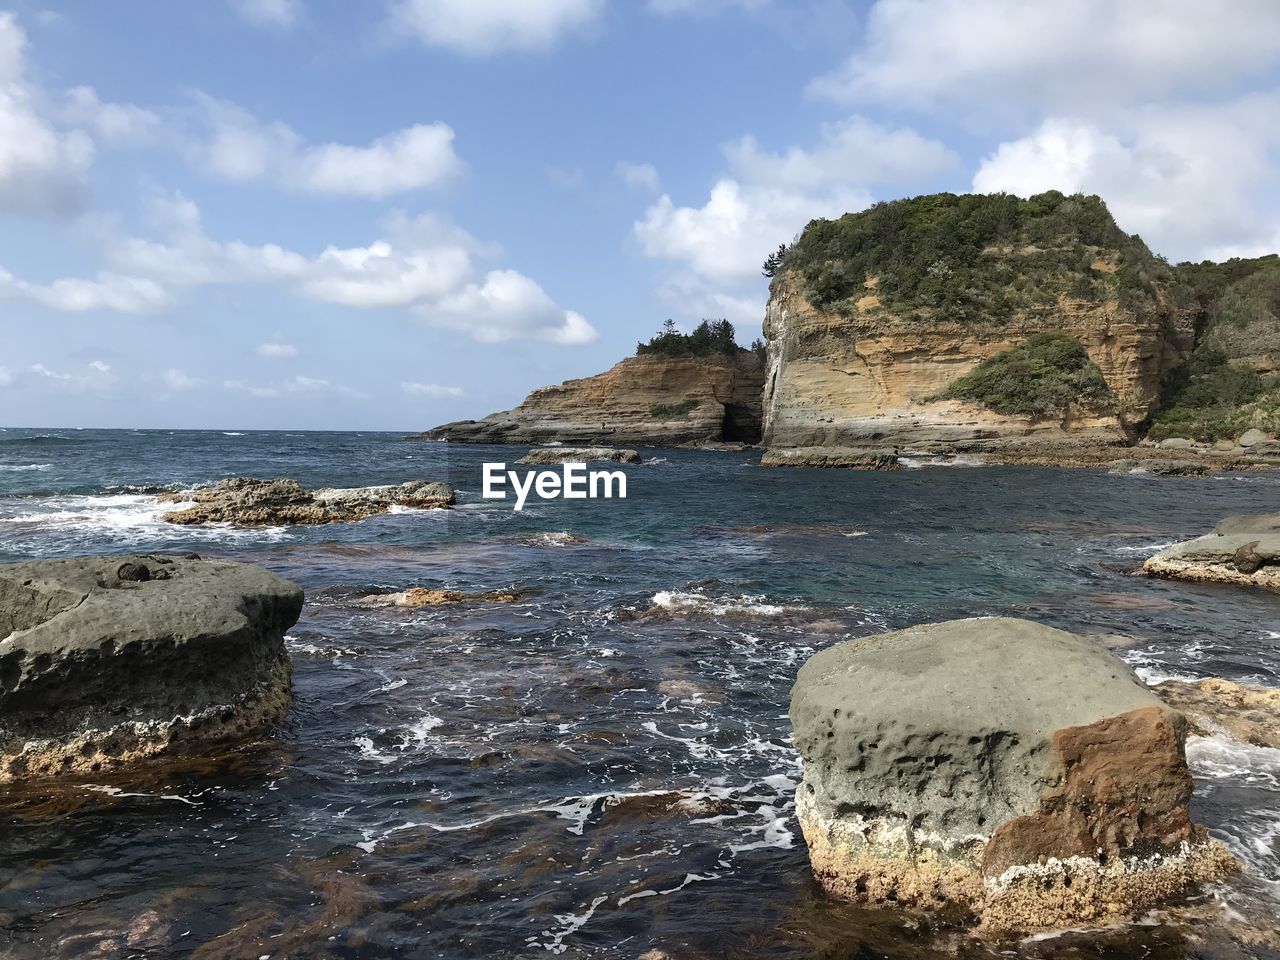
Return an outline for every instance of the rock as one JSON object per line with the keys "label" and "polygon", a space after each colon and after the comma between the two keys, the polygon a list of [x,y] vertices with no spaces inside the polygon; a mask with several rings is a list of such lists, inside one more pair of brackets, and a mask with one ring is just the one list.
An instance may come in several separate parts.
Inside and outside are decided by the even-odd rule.
{"label": "rock", "polygon": [[369,595],[361,598],[359,602],[370,605],[418,608],[479,601],[510,603],[518,602],[522,597],[520,593],[512,591],[498,591],[476,594],[467,594],[463,592],[430,588],[413,587],[401,592]]}
{"label": "rock", "polygon": [[304,525],[357,521],[386,512],[393,506],[427,509],[450,507],[455,501],[454,491],[447,483],[412,481],[396,485],[308,490],[292,479],[262,480],[238,476],[206,487],[165,496],[160,499],[193,505],[164,514],[163,520],[177,524],[231,523],[246,526]]}
{"label": "rock", "polygon": [[1196,726],[1194,732],[1209,735],[1220,730],[1237,740],[1257,746],[1280,749],[1280,689],[1236,683],[1215,677],[1195,682],[1167,680],[1151,688],[1164,702],[1186,714]]}
{"label": "rock", "polygon": [[1268,441],[1273,439],[1261,430],[1253,428],[1246,431],[1239,437],[1237,442],[1240,447],[1251,447]]}
{"label": "rock", "polygon": [[1153,459],[1140,460],[1132,459],[1121,459],[1109,463],[1109,473],[1116,475],[1143,473],[1164,476],[1210,476],[1210,470],[1202,463],[1194,461],[1185,461]]}
{"label": "rock", "polygon": [[839,468],[859,470],[885,470],[894,471],[903,469],[896,450],[888,449],[866,450],[841,447],[802,447],[783,449],[769,449],[762,456],[760,465],[769,467],[784,466]]}
{"label": "rock", "polygon": [[1161,440],[1157,445],[1160,449],[1166,449],[1185,450],[1192,449],[1194,445],[1191,440],[1184,438],[1180,438],[1175,437]]}
{"label": "rock", "polygon": [[0,565],[0,783],[36,776],[92,773],[165,751],[182,742],[217,741],[258,731],[282,715],[289,701],[290,663],[283,646],[283,635],[299,618],[304,596],[300,587],[263,569],[239,563],[154,556],[81,558]]}
{"label": "rock", "polygon": [[642,463],[642,458],[636,450],[605,447],[588,447],[584,448],[564,447],[545,447],[532,450],[517,462],[522,464],[539,465],[600,461],[634,464]]}
{"label": "rock", "polygon": [[1235,861],[1187,815],[1193,785],[1182,753],[1187,721],[1152,695],[1121,660],[1089,640],[1022,620],[984,618],[934,624],[841,643],[817,653],[801,669],[792,693],[790,717],[805,773],[797,794],[797,811],[816,878],[832,895],[858,901],[926,907],[961,906],[990,929],[1019,931],[1112,922],[1137,916],[1151,905],[1232,870]]}
{"label": "rock", "polygon": [[1142,571],[1149,575],[1191,581],[1229,583],[1255,586],[1280,591],[1280,514],[1231,516],[1225,519],[1208,535],[1175,544],[1146,559]]}
{"label": "rock", "polygon": [[535,390],[515,409],[490,415],[479,421],[461,421],[436,427],[412,438],[456,442],[534,444],[553,440],[573,444],[626,444],[674,446],[707,441],[756,442],[761,432],[762,361],[751,351],[741,350],[736,354],[694,359],[648,355],[629,357],[602,374]]}

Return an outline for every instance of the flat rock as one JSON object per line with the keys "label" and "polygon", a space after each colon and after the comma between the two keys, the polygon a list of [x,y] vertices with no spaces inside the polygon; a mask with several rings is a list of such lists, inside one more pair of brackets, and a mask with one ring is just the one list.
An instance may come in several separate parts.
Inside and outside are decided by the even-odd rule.
{"label": "flat rock", "polygon": [[1168,704],[1186,714],[1195,726],[1195,732],[1204,735],[1222,732],[1237,740],[1257,746],[1280,749],[1280,689],[1248,684],[1240,684],[1218,678],[1209,678],[1196,682],[1169,680],[1152,687],[1153,692]]}
{"label": "flat rock", "polygon": [[360,603],[376,606],[390,606],[408,608],[419,608],[458,604],[466,602],[490,602],[511,603],[518,602],[521,598],[521,594],[514,591],[493,591],[484,593],[470,594],[460,591],[431,588],[414,587],[397,592],[370,595],[360,598]]}
{"label": "flat rock", "polygon": [[1210,476],[1210,470],[1203,462],[1162,459],[1139,460],[1126,458],[1114,461],[1108,464],[1110,473],[1118,475],[1136,473],[1143,473],[1162,476]]}
{"label": "flat rock", "polygon": [[528,465],[547,465],[567,463],[581,463],[599,461],[632,464],[642,463],[642,458],[636,450],[596,446],[594,447],[544,447],[531,450],[517,462]]}
{"label": "flat rock", "polygon": [[816,877],[829,892],[846,900],[931,907],[957,903],[992,929],[1027,930],[1116,922],[1232,868],[1232,858],[1188,818],[1192,784],[1183,755],[1186,719],[1156,698],[1117,657],[1093,641],[1026,621],[984,618],[929,625],[837,644],[816,654],[800,670],[790,701],[794,739],[805,766],[796,806]]}
{"label": "flat rock", "polygon": [[1280,591],[1280,514],[1227,516],[1210,534],[1170,546],[1144,561],[1143,570],[1147,575],[1191,581],[1239,584]]}
{"label": "flat rock", "polygon": [[896,449],[866,449],[843,447],[824,447],[769,448],[762,456],[760,465],[769,467],[786,466],[855,469],[853,470],[886,470],[891,471],[903,469]]}
{"label": "flat rock", "polygon": [[455,501],[455,493],[449,484],[421,480],[392,485],[346,488],[305,489],[295,480],[282,478],[273,480],[236,477],[208,486],[161,497],[184,506],[162,516],[166,522],[184,525],[227,523],[246,526],[309,525],[356,521],[388,512],[394,506],[423,509],[451,507]]}
{"label": "flat rock", "polygon": [[165,556],[94,557],[0,565],[0,783],[36,776],[91,773],[162,752],[182,741],[216,741],[256,732],[277,719],[288,706],[291,665],[283,647],[283,633],[297,621],[303,604],[302,588],[261,568],[232,562]]}

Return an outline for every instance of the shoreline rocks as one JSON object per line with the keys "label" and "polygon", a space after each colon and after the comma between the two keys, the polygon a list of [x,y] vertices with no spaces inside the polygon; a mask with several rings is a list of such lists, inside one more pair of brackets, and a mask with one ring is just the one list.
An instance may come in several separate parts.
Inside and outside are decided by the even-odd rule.
{"label": "shoreline rocks", "polygon": [[928,625],[838,644],[819,652],[802,667],[793,690],[790,714],[805,773],[797,794],[797,811],[816,878],[834,896],[861,902],[962,910],[993,930],[1022,931],[1115,922],[1235,869],[1234,860],[1187,815],[1193,785],[1184,760],[1185,717],[1164,705],[1112,654],[1087,639],[1025,621],[987,618]]}
{"label": "shoreline rocks", "polygon": [[1153,687],[1151,691],[1172,707],[1183,712],[1193,724],[1192,733],[1207,736],[1219,731],[1238,741],[1256,746],[1280,749],[1280,689],[1248,684],[1240,684],[1220,678],[1210,678],[1194,682],[1167,679]]}
{"label": "shoreline rocks", "polygon": [[265,570],[244,564],[195,558],[146,555],[79,558],[0,565],[0,784],[31,777],[90,774],[165,752],[181,742],[219,742],[255,733],[281,718],[290,700],[291,667],[282,636],[298,620],[303,602],[302,588]]}
{"label": "shoreline rocks", "polygon": [[402,591],[389,593],[368,595],[360,598],[358,602],[372,606],[391,606],[405,608],[420,608],[456,604],[466,602],[482,602],[515,603],[522,599],[522,594],[515,591],[492,591],[476,594],[468,594],[462,591],[446,590],[434,588],[412,587]]}
{"label": "shoreline rocks", "polygon": [[531,450],[516,462],[528,465],[551,465],[567,463],[608,462],[631,464],[639,464],[643,462],[639,453],[635,450],[598,446],[592,447],[544,447]]}
{"label": "shoreline rocks", "polygon": [[449,484],[421,480],[392,485],[351,488],[327,488],[308,490],[292,479],[263,480],[245,477],[234,477],[203,488],[164,495],[160,499],[180,504],[192,504],[162,515],[166,522],[182,525],[229,523],[244,526],[309,525],[357,521],[388,512],[394,506],[422,509],[447,508],[455,504],[455,493]]}
{"label": "shoreline rocks", "polygon": [[1280,514],[1228,516],[1207,535],[1174,544],[1149,558],[1143,563],[1142,572],[1150,576],[1198,582],[1222,583],[1253,586],[1280,592]]}

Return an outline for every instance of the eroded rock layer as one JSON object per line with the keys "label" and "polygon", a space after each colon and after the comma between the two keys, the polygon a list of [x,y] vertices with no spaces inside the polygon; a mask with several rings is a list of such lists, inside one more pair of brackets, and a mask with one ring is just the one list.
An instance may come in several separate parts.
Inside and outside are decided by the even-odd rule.
{"label": "eroded rock layer", "polygon": [[800,669],[790,707],[795,741],[805,765],[796,805],[815,875],[827,890],[843,899],[966,910],[993,929],[1029,930],[1127,919],[1197,883],[1232,870],[1233,860],[1187,816],[1192,787],[1183,752],[1187,721],[1152,695],[1121,661],[1090,640],[1028,622],[995,617],[928,625],[838,644],[815,655]]}
{"label": "eroded rock layer", "polygon": [[263,569],[243,564],[186,557],[129,556],[40,561],[0,566],[0,782],[40,776],[91,773],[164,751],[183,741],[220,741],[257,731],[282,716],[289,702],[290,663],[283,646],[283,635],[299,618],[304,596],[300,587]]}
{"label": "eroded rock layer", "polygon": [[1225,519],[1207,535],[1172,545],[1146,560],[1142,568],[1147,575],[1200,582],[1239,584],[1280,591],[1280,514],[1232,516]]}
{"label": "eroded rock layer", "polygon": [[448,508],[455,502],[455,491],[447,484],[439,482],[412,481],[397,485],[307,490],[293,479],[263,480],[237,476],[206,487],[166,495],[162,498],[184,506],[163,516],[164,521],[182,525],[229,523],[245,526],[308,525],[356,521],[387,512],[394,506],[422,509]]}
{"label": "eroded rock layer", "polygon": [[517,408],[491,415],[479,421],[463,421],[442,425],[419,435],[418,439],[441,439],[455,442],[532,444],[550,441],[585,444],[679,445],[723,441],[755,442],[760,437],[762,373],[758,359],[746,350],[737,356],[700,359],[674,357],[638,356],[625,359],[604,373],[535,390]]}

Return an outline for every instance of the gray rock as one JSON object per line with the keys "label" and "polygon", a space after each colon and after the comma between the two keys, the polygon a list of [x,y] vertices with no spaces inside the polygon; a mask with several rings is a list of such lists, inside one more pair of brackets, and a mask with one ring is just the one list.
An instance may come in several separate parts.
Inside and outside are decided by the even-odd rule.
{"label": "gray rock", "polygon": [[529,465],[546,465],[566,463],[581,463],[597,461],[637,464],[643,462],[640,454],[634,450],[595,446],[597,447],[545,447],[532,450],[517,462]]}
{"label": "gray rock", "polygon": [[1154,697],[1121,660],[1091,640],[1022,620],[984,618],[921,626],[838,644],[814,655],[800,670],[790,699],[793,736],[805,766],[796,805],[815,875],[831,893],[853,899],[932,906],[942,901],[961,902],[991,925],[1025,929],[1133,915],[1149,906],[1170,877],[1140,881],[1113,866],[1152,853],[1179,863],[1177,877],[1205,879],[1230,861],[1187,816],[1192,784],[1181,751],[1186,722]]}
{"label": "gray rock", "polygon": [[868,449],[844,447],[798,447],[790,448],[768,449],[762,456],[760,465],[768,467],[786,466],[896,471],[903,468],[896,448],[880,448]]}
{"label": "gray rock", "polygon": [[1261,430],[1256,428],[1252,428],[1244,432],[1238,439],[1238,445],[1242,447],[1252,447],[1258,444],[1271,440],[1270,436]]}
{"label": "gray rock", "polygon": [[1187,438],[1168,438],[1160,441],[1158,445],[1161,449],[1191,449],[1194,445],[1192,441]]}
{"label": "gray rock", "polygon": [[1170,546],[1144,561],[1143,571],[1149,575],[1191,581],[1242,584],[1280,591],[1280,514],[1227,516],[1210,534]]}
{"label": "gray rock", "polygon": [[1163,476],[1208,476],[1211,471],[1201,462],[1158,459],[1135,460],[1131,459],[1122,459],[1109,463],[1109,473],[1119,475],[1137,473],[1144,473]]}
{"label": "gray rock", "polygon": [[158,556],[82,558],[0,565],[0,782],[45,775],[94,772],[167,750],[182,741],[215,741],[256,731],[280,717],[288,703],[290,667],[282,636],[299,617],[304,596],[300,587],[263,569],[239,563]]}

